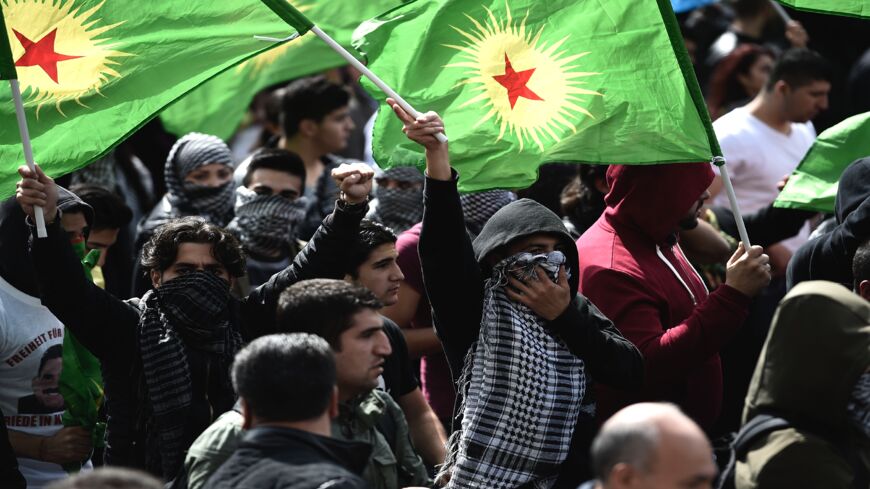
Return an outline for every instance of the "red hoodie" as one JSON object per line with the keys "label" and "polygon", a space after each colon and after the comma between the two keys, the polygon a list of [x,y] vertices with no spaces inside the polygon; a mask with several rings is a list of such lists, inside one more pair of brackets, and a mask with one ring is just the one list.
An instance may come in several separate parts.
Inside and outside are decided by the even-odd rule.
{"label": "red hoodie", "polygon": [[711,295],[672,237],[682,219],[712,181],[713,173],[709,163],[644,166],[611,166],[606,173],[610,191],[605,198],[607,207],[603,215],[577,242],[580,266],[580,292],[591,300],[644,355],[645,379],[643,390],[636,392],[618,391],[599,386],[599,419],[603,421],[619,409],[634,402],[664,400],[676,403],[704,428],[710,429],[719,416],[722,399],[722,372],[718,352],[742,325],[748,313],[749,298],[728,285],[721,285]]}

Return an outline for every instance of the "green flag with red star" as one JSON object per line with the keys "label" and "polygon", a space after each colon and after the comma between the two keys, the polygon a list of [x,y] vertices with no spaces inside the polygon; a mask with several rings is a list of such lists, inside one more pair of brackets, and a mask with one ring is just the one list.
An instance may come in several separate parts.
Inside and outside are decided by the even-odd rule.
{"label": "green flag with red star", "polygon": [[[215,77],[168,107],[160,116],[165,127],[178,135],[193,131],[213,134],[224,139],[228,139],[242,122],[248,106],[259,91],[271,86],[347,64],[343,58],[310,32],[295,41],[261,54]],[[321,29],[346,48],[350,48],[353,30],[362,22],[402,3],[401,0],[367,0],[363,2],[320,0],[292,0],[291,4],[317,24]]]}
{"label": "green flag with red star", "polygon": [[[6,80],[18,78],[15,68],[15,64],[13,60],[8,38],[4,35],[0,34],[0,80]],[[0,32],[5,33],[6,31],[5,22],[2,15],[2,10],[0,10]],[[2,9],[2,4],[0,4],[0,9]]]}
{"label": "green flag with red star", "polygon": [[[231,2],[153,0],[145,3],[124,0],[0,0],[5,26],[2,34],[9,42],[13,62],[20,82],[36,162],[51,176],[58,176],[79,168],[100,157],[135,131],[174,100],[223,71],[277,45],[253,39],[256,34],[283,38],[292,33],[291,23],[302,34],[312,25],[282,0],[235,0]],[[16,169],[24,160],[9,89],[4,87],[0,93],[0,198],[10,195],[18,178]]]}
{"label": "green flag with red star", "polygon": [[777,0],[782,4],[800,10],[818,13],[841,15],[862,18],[870,18],[870,0]]}
{"label": "green flag with red star", "polygon": [[[671,162],[706,162],[721,153],[668,0],[549,0],[418,0],[392,10],[358,27],[353,44],[366,55],[369,67],[419,111],[437,110],[444,119],[453,163],[461,173],[460,188],[464,191],[524,187],[535,181],[539,164],[552,161],[610,164],[651,164]],[[420,148],[404,137],[400,123],[383,103],[374,128],[373,152],[377,161],[387,166],[395,147],[420,152]],[[363,85],[380,101],[384,95],[366,81]]]}

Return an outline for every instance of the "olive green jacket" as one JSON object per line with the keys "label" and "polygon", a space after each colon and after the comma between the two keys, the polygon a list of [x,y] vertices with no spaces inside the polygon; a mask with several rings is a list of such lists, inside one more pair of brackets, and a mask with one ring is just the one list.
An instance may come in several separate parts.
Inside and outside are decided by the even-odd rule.
{"label": "olive green jacket", "polygon": [[[783,417],[797,427],[774,431],[756,441],[736,464],[735,483],[737,489],[770,489],[777,488],[828,489],[850,488],[855,477],[853,467],[844,456],[844,452],[858,453],[866,466],[870,460],[867,442],[848,421],[847,403],[859,377],[870,364],[870,303],[840,285],[830,282],[812,281],[800,283],[787,294],[778,307],[747,394],[744,423],[756,415],[764,413]],[[813,426],[811,434],[806,426]]]}
{"label": "olive green jacket", "polygon": [[[361,397],[340,405],[340,415],[332,421],[332,436],[338,439],[367,442],[372,446],[372,454],[362,476],[372,489],[397,489],[409,486],[431,486],[431,482],[421,459],[410,442],[408,426],[401,409],[387,393],[376,389]],[[394,439],[388,440],[385,434]]]}

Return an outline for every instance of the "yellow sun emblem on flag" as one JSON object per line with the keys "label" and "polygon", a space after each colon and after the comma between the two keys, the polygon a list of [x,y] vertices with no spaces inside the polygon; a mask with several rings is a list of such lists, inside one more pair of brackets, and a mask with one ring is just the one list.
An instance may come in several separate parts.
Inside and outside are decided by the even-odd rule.
{"label": "yellow sun emblem on flag", "polygon": [[[310,42],[316,35],[309,31],[299,38],[286,42],[282,45],[264,52],[244,62],[237,66],[236,72],[242,72],[250,67],[251,70],[248,76],[252,78],[283,55],[290,50],[297,50]],[[314,5],[302,1],[292,2],[288,0],[301,14],[311,9]]]}
{"label": "yellow sun emblem on flag", "polygon": [[517,136],[521,151],[530,139],[543,152],[546,139],[557,142],[567,129],[575,133],[580,114],[594,118],[593,114],[580,105],[591,96],[603,96],[601,93],[580,87],[585,83],[580,79],[600,73],[578,71],[572,63],[590,53],[584,52],[572,54],[560,49],[569,36],[550,44],[542,38],[544,27],[535,32],[527,32],[526,25],[528,14],[518,22],[514,20],[506,1],[506,18],[500,21],[491,10],[485,7],[489,18],[482,23],[465,13],[475,29],[468,31],[450,26],[465,38],[463,45],[444,45],[460,51],[459,60],[445,67],[466,69],[466,76],[459,82],[459,86],[473,84],[478,93],[459,107],[481,104],[489,110],[476,123],[475,128],[495,117],[500,125],[498,140],[502,139],[507,131]]}
{"label": "yellow sun emblem on flag", "polygon": [[63,1],[29,0],[2,0],[7,32],[19,80],[23,87],[27,105],[37,105],[37,118],[42,105],[53,103],[60,114],[65,115],[61,108],[61,102],[73,100],[80,105],[87,107],[80,99],[92,93],[100,94],[100,89],[113,77],[119,78],[123,76],[112,67],[119,64],[114,58],[131,55],[112,49],[114,45],[106,38],[100,36],[121,24],[102,25],[96,16],[104,1],[85,11],[80,7],[74,7],[72,0]]}

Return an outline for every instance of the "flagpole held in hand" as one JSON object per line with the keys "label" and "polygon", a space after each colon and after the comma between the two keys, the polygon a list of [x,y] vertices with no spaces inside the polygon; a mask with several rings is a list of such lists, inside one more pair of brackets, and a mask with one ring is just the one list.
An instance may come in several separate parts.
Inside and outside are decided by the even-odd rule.
{"label": "flagpole held in hand", "polygon": [[788,24],[792,19],[782,6],[775,0],[769,0],[769,1],[774,9],[783,21],[784,23]]}
{"label": "flagpole held in hand", "polygon": [[[21,94],[19,84],[17,79],[10,79],[9,81],[15,106],[16,113],[20,136],[22,144],[26,163],[31,171],[36,175],[36,170],[34,162],[32,148]],[[43,210],[41,206],[34,206],[34,214],[38,238],[45,238],[47,235]]]}
{"label": "flagpole held in hand", "polygon": [[738,204],[736,196],[727,168],[725,158],[720,156],[715,156],[711,162],[719,168],[723,183],[728,197],[738,230],[739,236],[744,246],[744,250],[749,250],[751,247],[746,228]]}

